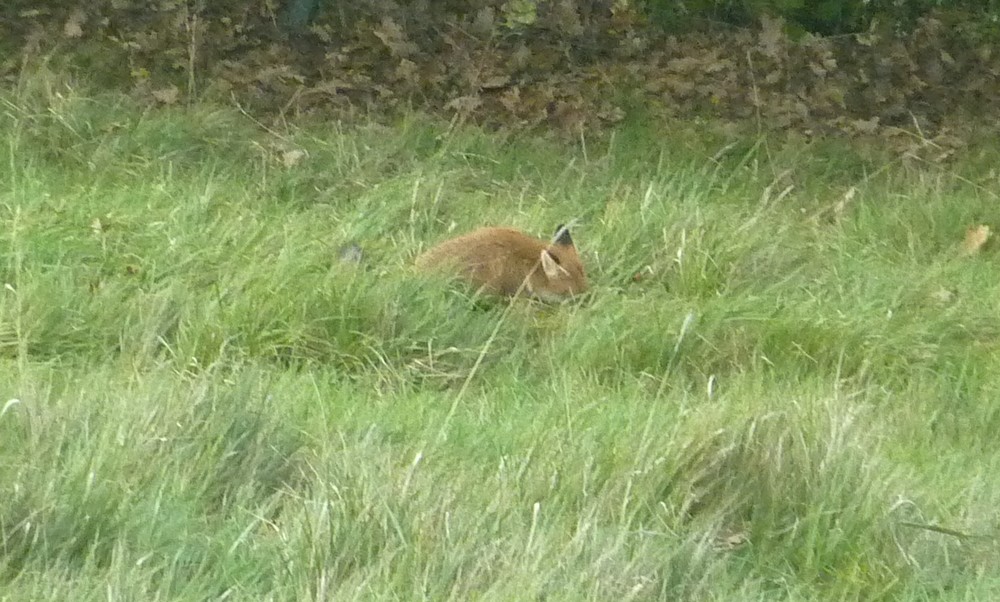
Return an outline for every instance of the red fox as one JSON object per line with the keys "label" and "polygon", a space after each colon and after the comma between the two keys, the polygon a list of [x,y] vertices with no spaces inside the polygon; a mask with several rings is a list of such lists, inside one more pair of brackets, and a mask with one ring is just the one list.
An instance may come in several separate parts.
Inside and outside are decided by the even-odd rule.
{"label": "red fox", "polygon": [[450,271],[487,293],[502,296],[526,295],[546,302],[560,302],[589,289],[584,268],[567,228],[560,224],[551,244],[510,228],[484,227],[440,243],[419,256],[415,262],[418,269]]}

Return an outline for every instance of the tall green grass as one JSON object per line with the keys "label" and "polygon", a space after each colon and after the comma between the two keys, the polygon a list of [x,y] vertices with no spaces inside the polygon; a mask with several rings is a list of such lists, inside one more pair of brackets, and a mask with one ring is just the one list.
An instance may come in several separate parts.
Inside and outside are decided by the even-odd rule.
{"label": "tall green grass", "polygon": [[[966,226],[991,222],[996,200],[989,167],[999,148],[981,144],[950,165],[915,165],[841,142],[785,142],[689,124],[662,129],[636,118],[612,134],[567,147],[540,137],[457,129],[414,115],[391,126],[305,121],[278,129],[226,107],[147,108],[117,96],[81,93],[39,75],[2,94],[0,166],[0,472],[0,592],[9,600],[117,599],[432,600],[986,600],[997,596],[997,469],[999,300],[993,247],[972,258],[958,252]],[[438,239],[486,223],[513,225],[543,236],[570,219],[594,287],[587,299],[560,307],[472,299],[467,290],[422,278],[409,268],[415,253]],[[354,242],[365,249],[362,263],[342,262],[339,251]]]}

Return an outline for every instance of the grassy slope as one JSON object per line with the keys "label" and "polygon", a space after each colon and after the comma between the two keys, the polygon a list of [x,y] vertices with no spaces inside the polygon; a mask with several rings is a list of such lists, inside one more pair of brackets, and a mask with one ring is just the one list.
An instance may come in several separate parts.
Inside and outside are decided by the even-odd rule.
{"label": "grassy slope", "polygon": [[[275,136],[232,110],[202,107],[144,112],[114,98],[90,99],[33,82],[3,98],[0,166],[0,402],[11,399],[0,418],[0,592],[9,600],[119,599],[560,600],[992,599],[1000,593],[994,537],[999,519],[998,294],[994,251],[970,260],[955,253],[966,226],[994,219],[996,147],[969,153],[956,167],[906,167],[841,146],[767,144],[692,128],[666,132],[636,123],[583,151],[467,130],[451,132],[414,118],[391,129],[314,124]],[[587,303],[563,308],[491,307],[411,276],[407,262],[426,243],[484,222],[512,224],[542,235],[571,216],[596,289]],[[360,269],[337,263],[337,249],[356,239],[368,253]],[[829,211],[852,185],[858,193],[838,218]],[[966,539],[906,523],[949,527],[977,537]],[[309,152],[289,168],[285,150]]]}

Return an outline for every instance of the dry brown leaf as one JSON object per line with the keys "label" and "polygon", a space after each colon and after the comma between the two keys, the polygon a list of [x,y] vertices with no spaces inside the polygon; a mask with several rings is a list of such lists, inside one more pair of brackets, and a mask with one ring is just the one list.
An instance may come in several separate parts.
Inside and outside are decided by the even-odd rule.
{"label": "dry brown leaf", "polygon": [[180,90],[175,86],[172,85],[168,87],[152,91],[152,95],[154,99],[163,104],[170,105],[175,104],[179,98],[180,94]]}
{"label": "dry brown leaf", "polygon": [[408,59],[402,58],[396,69],[396,74],[397,78],[411,86],[415,87],[421,85],[420,76],[420,69],[416,63]]}
{"label": "dry brown leaf", "polygon": [[968,256],[974,255],[980,252],[982,248],[990,238],[991,231],[988,225],[979,225],[968,228],[962,246],[963,253]]}
{"label": "dry brown leaf", "polygon": [[761,29],[759,36],[759,40],[761,48],[764,54],[775,59],[780,59],[785,54],[787,39],[784,32],[784,20],[780,17],[774,17],[765,14],[760,18]]}
{"label": "dry brown leaf", "polygon": [[363,250],[357,243],[350,243],[349,244],[342,246],[338,251],[339,260],[344,263],[353,264],[360,263],[364,258]]}
{"label": "dry brown leaf", "polygon": [[623,121],[626,115],[624,109],[615,105],[602,107],[598,114],[598,118],[609,123],[617,123]]}
{"label": "dry brown leaf", "polygon": [[702,61],[697,58],[688,56],[669,60],[665,65],[666,71],[676,73],[689,73],[700,70],[703,65]]}
{"label": "dry brown leaf", "polygon": [[714,545],[715,549],[719,551],[731,551],[743,546],[749,542],[749,536],[746,532],[738,531],[731,531],[719,535],[715,538]]}
{"label": "dry brown leaf", "polygon": [[493,32],[495,25],[495,14],[492,7],[486,6],[477,12],[469,30],[475,35],[488,36]]}
{"label": "dry brown leaf", "polygon": [[852,185],[844,194],[842,198],[834,205],[833,210],[834,219],[838,221],[842,218],[847,208],[852,202],[858,190]]}
{"label": "dry brown leaf", "polygon": [[373,30],[373,34],[397,57],[408,57],[414,55],[419,51],[419,47],[408,39],[405,32],[402,27],[389,17],[384,17],[379,25]]}
{"label": "dry brown leaf", "polygon": [[286,168],[290,168],[296,166],[307,154],[304,150],[297,149],[285,151],[282,155],[282,161]]}
{"label": "dry brown leaf", "polygon": [[479,87],[485,90],[502,88],[508,85],[510,81],[510,77],[504,74],[500,74],[485,78],[479,82]]}
{"label": "dry brown leaf", "polygon": [[655,274],[654,270],[651,265],[646,265],[641,269],[633,274],[632,279],[633,282],[640,282]]}
{"label": "dry brown leaf", "polygon": [[454,98],[445,104],[445,109],[454,111],[460,114],[468,115],[481,106],[482,101],[478,96],[472,95],[467,95]]}
{"label": "dry brown leaf", "polygon": [[512,115],[518,115],[518,109],[521,103],[520,90],[519,86],[514,86],[502,92],[500,99],[500,104]]}
{"label": "dry brown leaf", "polygon": [[550,107],[550,119],[560,128],[576,133],[578,129],[585,122],[585,115],[574,103],[560,100],[554,102]]}
{"label": "dry brown leaf", "polygon": [[956,299],[957,293],[952,290],[943,287],[935,291],[930,294],[930,298],[934,301],[943,305],[952,303]]}
{"label": "dry brown leaf", "polygon": [[510,67],[514,69],[522,69],[531,64],[533,54],[532,50],[522,43],[511,52],[509,61],[510,63]]}
{"label": "dry brown leaf", "polygon": [[82,27],[87,18],[85,13],[80,9],[78,8],[71,13],[64,25],[63,30],[63,35],[68,38],[78,38],[82,37],[84,32]]}
{"label": "dry brown leaf", "polygon": [[872,135],[876,133],[880,124],[880,117],[875,116],[868,120],[860,119],[856,119],[851,122],[851,126],[856,133],[867,135]]}

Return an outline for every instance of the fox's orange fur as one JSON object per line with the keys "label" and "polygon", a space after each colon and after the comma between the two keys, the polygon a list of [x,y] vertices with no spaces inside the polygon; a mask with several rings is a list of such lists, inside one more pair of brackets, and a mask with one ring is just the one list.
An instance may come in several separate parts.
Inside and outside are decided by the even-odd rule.
{"label": "fox's orange fur", "polygon": [[510,228],[484,227],[440,243],[419,256],[416,261],[417,268],[449,272],[469,282],[483,292],[504,296],[525,295],[548,301],[561,301],[587,291],[588,283],[583,265],[567,229],[559,226],[553,242],[544,241]]}

